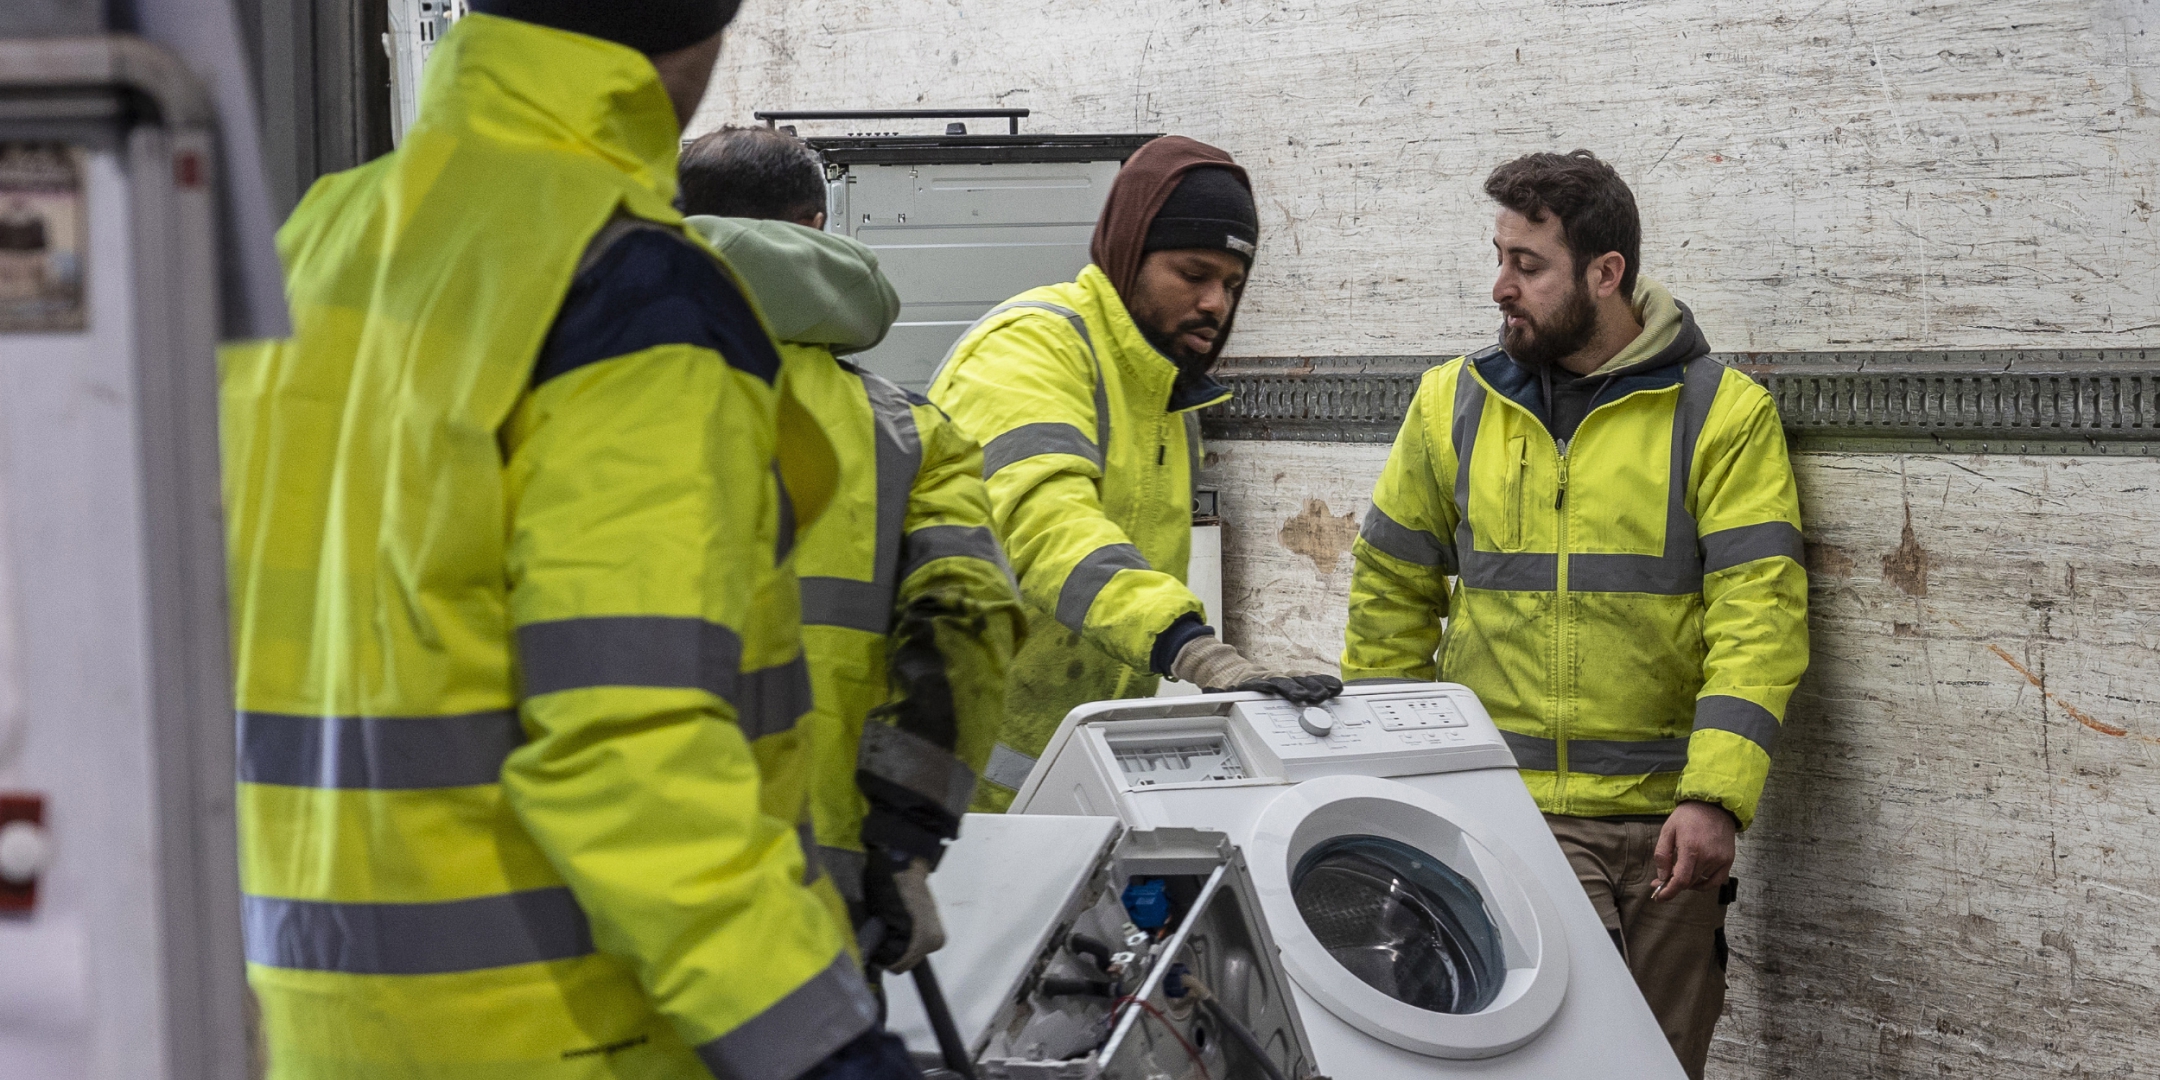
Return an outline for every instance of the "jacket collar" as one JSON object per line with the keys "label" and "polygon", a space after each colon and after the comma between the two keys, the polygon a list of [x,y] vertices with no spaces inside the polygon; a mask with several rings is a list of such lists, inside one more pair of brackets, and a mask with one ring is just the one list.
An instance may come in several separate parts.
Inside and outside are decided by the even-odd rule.
{"label": "jacket collar", "polygon": [[596,38],[519,21],[474,13],[460,20],[436,48],[423,76],[415,135],[428,130],[471,133],[541,152],[553,151],[605,161],[658,201],[637,199],[636,212],[645,217],[673,218],[680,131],[671,103],[651,62],[635,50]]}
{"label": "jacket collar", "polygon": [[[1637,308],[1647,306],[1641,301],[1648,285],[1671,311],[1660,313],[1658,300],[1650,302],[1643,333],[1620,357],[1648,352],[1642,359],[1602,367],[1590,377],[1603,380],[1592,400],[1591,410],[1639,391],[1656,390],[1681,384],[1687,362],[1709,354],[1710,348],[1690,309],[1648,279],[1639,279]],[[1493,389],[1521,405],[1550,428],[1551,421],[1537,369],[1517,362],[1496,344],[1467,358],[1479,375]]]}
{"label": "jacket collar", "polygon": [[1138,399],[1163,402],[1165,412],[1178,414],[1227,401],[1232,392],[1207,373],[1184,377],[1176,364],[1156,349],[1139,328],[1105,273],[1093,263],[1083,269],[1077,280],[1096,304],[1101,323],[1109,328],[1108,360],[1117,364],[1124,375],[1138,386]]}

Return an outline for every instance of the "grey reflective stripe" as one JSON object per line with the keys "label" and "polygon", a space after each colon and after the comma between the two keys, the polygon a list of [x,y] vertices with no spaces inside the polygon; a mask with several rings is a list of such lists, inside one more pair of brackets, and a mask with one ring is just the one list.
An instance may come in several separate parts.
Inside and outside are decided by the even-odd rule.
{"label": "grey reflective stripe", "polygon": [[1002,742],[994,744],[983,773],[983,778],[993,784],[1016,791],[1024,783],[1034,767],[1037,759],[1014,750]]}
{"label": "grey reflective stripe", "polygon": [[1691,542],[1685,557],[1597,553],[1576,553],[1569,556],[1569,587],[1572,592],[1627,592],[1666,595],[1686,595],[1700,592],[1702,573]]}
{"label": "grey reflective stripe", "polygon": [[975,786],[975,775],[948,750],[925,738],[898,728],[874,721],[865,723],[858,751],[857,770],[905,788],[956,816],[965,813]]}
{"label": "grey reflective stripe", "polygon": [[795,1080],[875,1024],[879,1008],[852,960],[844,952],[830,966],[727,1034],[696,1047],[697,1056],[719,1080]]}
{"label": "grey reflective stripe", "polygon": [[587,919],[567,888],[555,887],[451,901],[424,903],[351,903],[295,900],[250,895],[242,898],[247,961],[271,967],[368,975],[418,975],[453,973],[574,958],[594,951]]}
{"label": "grey reflective stripe", "polygon": [[1754,702],[1728,695],[1711,695],[1700,698],[1696,704],[1694,730],[1721,730],[1736,734],[1757,744],[1766,755],[1772,755],[1782,729],[1780,721],[1764,707]]}
{"label": "grey reflective stripe", "polygon": [[1514,756],[1519,769],[1535,771],[1556,771],[1558,767],[1557,745],[1553,740],[1518,733],[1502,729],[1500,733]]}
{"label": "grey reflective stripe", "polygon": [[[1566,744],[1568,771],[1603,776],[1630,776],[1681,771],[1687,764],[1688,738],[1632,741],[1571,739]],[[1559,771],[1559,747],[1553,740],[1504,730],[1501,734],[1516,758],[1518,768],[1535,771]]]}
{"label": "grey reflective stripe", "polygon": [[454,716],[416,717],[303,716],[245,711],[238,715],[239,781],[249,783],[321,788],[395,790],[461,787],[499,783],[502,762],[525,740],[516,712],[505,710]]}
{"label": "grey reflective stripe", "polygon": [[1376,550],[1399,560],[1417,565],[1442,568],[1445,573],[1455,573],[1454,551],[1433,533],[1408,527],[1398,522],[1376,504],[1369,509],[1360,527],[1359,537]]}
{"label": "grey reflective stripe", "polygon": [[979,559],[997,566],[1010,578],[1011,572],[1004,553],[994,534],[987,526],[937,525],[923,527],[910,533],[903,539],[901,568],[897,579],[903,583],[926,564],[937,559],[959,557]]}
{"label": "grey reflective stripe", "polygon": [[696,618],[660,616],[602,616],[526,624],[518,628],[518,651],[525,696],[596,687],[680,688],[705,690],[732,704],[746,738],[754,739],[790,729],[811,704],[808,670],[800,655],[782,665],[746,672],[741,670],[742,644],[734,630]]}
{"label": "grey reflective stripe", "polygon": [[1199,475],[1202,464],[1202,433],[1197,411],[1187,411],[1184,416],[1188,469],[1189,501],[1196,506]]}
{"label": "grey reflective stripe", "polygon": [[1466,514],[1458,523],[1456,544],[1460,565],[1458,570],[1462,584],[1468,587],[1499,591],[1552,591],[1557,589],[1557,557],[1551,552],[1489,552],[1477,550],[1473,533]]}
{"label": "grey reflective stripe", "polygon": [[1096,424],[1095,453],[1091,455],[1067,449],[1042,450],[1007,458],[1013,447],[994,457],[991,450],[1006,437],[1025,428],[1051,425],[1025,425],[992,439],[984,448],[984,476],[986,480],[1006,465],[1039,453],[1077,453],[1092,460],[1100,469],[1107,455],[1111,429],[1108,396],[1100,359],[1083,316],[1070,308],[1043,301],[1020,300],[1006,303],[992,309],[968,327],[954,343],[932,376],[933,384],[957,352],[960,344],[985,322],[1000,314],[1017,309],[1039,309],[1062,317],[1077,332],[1089,354],[1094,371],[1093,399]]}
{"label": "grey reflective stripe", "polygon": [[1773,521],[1723,530],[1701,536],[1704,573],[1711,573],[1759,560],[1782,556],[1804,565],[1803,537],[1799,529],[1785,521]]}
{"label": "grey reflective stripe", "polygon": [[889,632],[892,613],[892,590],[875,582],[844,578],[819,576],[800,578],[803,624],[839,627],[883,635]]}
{"label": "grey reflective stripe", "polygon": [[1054,454],[1064,454],[1083,458],[1100,470],[1104,464],[1102,453],[1078,428],[1066,423],[1039,422],[1018,426],[993,438],[983,449],[983,472],[985,481],[1008,466],[1033,457]]}
{"label": "grey reflective stripe", "polygon": [[1607,776],[1625,776],[1682,771],[1687,764],[1689,739],[1683,738],[1631,741],[1570,739],[1566,746],[1568,771]]}
{"label": "grey reflective stripe", "polygon": [[822,867],[842,897],[852,903],[861,904],[864,898],[862,880],[868,858],[864,852],[822,845],[817,845],[812,856]]}
{"label": "grey reflective stripe", "polygon": [[912,406],[904,390],[882,377],[866,374],[863,378],[875,423],[876,469],[876,553],[873,579],[885,588],[889,610],[899,578],[897,571],[901,561],[901,541],[912,491],[922,464],[922,445]]}
{"label": "grey reflective stripe", "polygon": [[1124,543],[1105,545],[1094,550],[1080,560],[1067,576],[1060,590],[1055,616],[1060,623],[1077,634],[1084,629],[1086,617],[1096,598],[1120,570],[1152,570],[1151,566],[1135,545]]}

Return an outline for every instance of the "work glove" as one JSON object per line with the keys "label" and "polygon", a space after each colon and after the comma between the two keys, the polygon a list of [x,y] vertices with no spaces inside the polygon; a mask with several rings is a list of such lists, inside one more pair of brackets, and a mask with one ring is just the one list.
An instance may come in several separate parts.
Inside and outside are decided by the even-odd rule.
{"label": "work glove", "polygon": [[1171,674],[1176,678],[1211,692],[1225,690],[1264,692],[1282,697],[1301,705],[1316,705],[1338,695],[1344,687],[1337,677],[1321,674],[1291,674],[1271,672],[1249,661],[1235,649],[1211,635],[1203,635],[1192,640],[1181,649],[1171,666]]}
{"label": "work glove", "polygon": [[874,1028],[865,1032],[801,1076],[798,1080],[921,1080],[922,1073],[912,1060],[903,1041],[893,1034]]}
{"label": "work glove", "polygon": [[945,944],[945,936],[937,908],[926,881],[932,867],[927,859],[897,855],[872,846],[867,853],[863,884],[864,909],[868,916],[857,933],[866,963],[896,973],[905,973]]}

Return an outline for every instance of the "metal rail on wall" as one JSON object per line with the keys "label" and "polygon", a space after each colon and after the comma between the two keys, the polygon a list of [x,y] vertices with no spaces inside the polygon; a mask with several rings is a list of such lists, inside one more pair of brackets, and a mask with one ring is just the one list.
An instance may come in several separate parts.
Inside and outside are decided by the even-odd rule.
{"label": "metal rail on wall", "polygon": [[[1831,451],[2160,456],[2160,349],[1731,353],[1716,356],[1762,383],[1775,399],[1794,449]],[[1203,432],[1212,439],[1391,443],[1424,371],[1451,356],[1234,358],[1216,373],[1235,393],[1229,402],[1203,413]]]}

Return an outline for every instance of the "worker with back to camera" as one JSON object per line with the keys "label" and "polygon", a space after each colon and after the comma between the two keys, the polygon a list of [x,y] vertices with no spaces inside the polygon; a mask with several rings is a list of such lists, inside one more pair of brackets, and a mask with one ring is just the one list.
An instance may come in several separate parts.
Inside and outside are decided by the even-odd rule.
{"label": "worker with back to camera", "polygon": [[845,911],[831,882],[806,860],[809,692],[786,547],[832,496],[834,451],[777,389],[778,347],[726,264],[683,230],[673,199],[680,125],[701,98],[734,5],[716,0],[476,0],[430,59],[417,121],[395,153],[316,183],[280,234],[295,336],[232,350],[222,358],[224,445],[241,745],[239,805],[249,969],[271,1078],[717,1078],[767,1080],[919,1077],[903,1045],[875,1028],[877,1004],[849,951]]}
{"label": "worker with back to camera", "polygon": [[827,199],[822,165],[813,151],[789,134],[756,127],[723,129],[700,138],[683,153],[680,202],[689,226],[724,255],[758,300],[782,349],[782,383],[834,444],[840,466],[835,496],[818,522],[798,534],[794,560],[801,581],[803,637],[816,702],[809,725],[814,764],[810,792],[818,855],[849,904],[867,966],[903,973],[942,943],[942,927],[924,881],[947,840],[954,837],[1004,712],[1007,673],[1023,623],[1005,559],[992,530],[978,446],[926,399],[838,358],[879,344],[900,312],[898,298],[867,245],[822,231]]}
{"label": "worker with back to camera", "polygon": [[1749,378],[1714,361],[1690,310],[1639,272],[1641,239],[1635,198],[1611,166],[1581,151],[1529,155],[1496,168],[1484,189],[1498,204],[1494,241],[1499,265],[1492,296],[1504,315],[1499,344],[1424,374],[1356,540],[1343,677],[1454,680],[1474,690],[1503,732],[1527,783],[1690,1077],[1700,1078],[1725,991],[1724,914],[1737,833],[1752,821],[1789,700],[1807,663],[1806,584],[1795,482],[1773,400]]}
{"label": "worker with back to camera", "polygon": [[960,337],[932,384],[930,395],[982,444],[985,477],[1001,540],[1018,576],[1030,630],[1013,667],[1007,718],[986,766],[977,808],[1003,811],[1068,710],[1091,701],[1150,695],[1164,674],[1207,689],[1264,690],[1312,705],[1341,691],[1332,675],[1282,675],[1261,668],[1218,639],[1185,581],[1190,546],[1192,493],[1200,455],[1197,410],[1229,397],[1209,373],[1226,343],[1256,248],[1257,216],[1248,178],[1227,153],[1190,139],[1169,136],[1143,145],[1119,172],[1095,228],[1089,264],[1074,281],[1027,291],[995,308]]}

